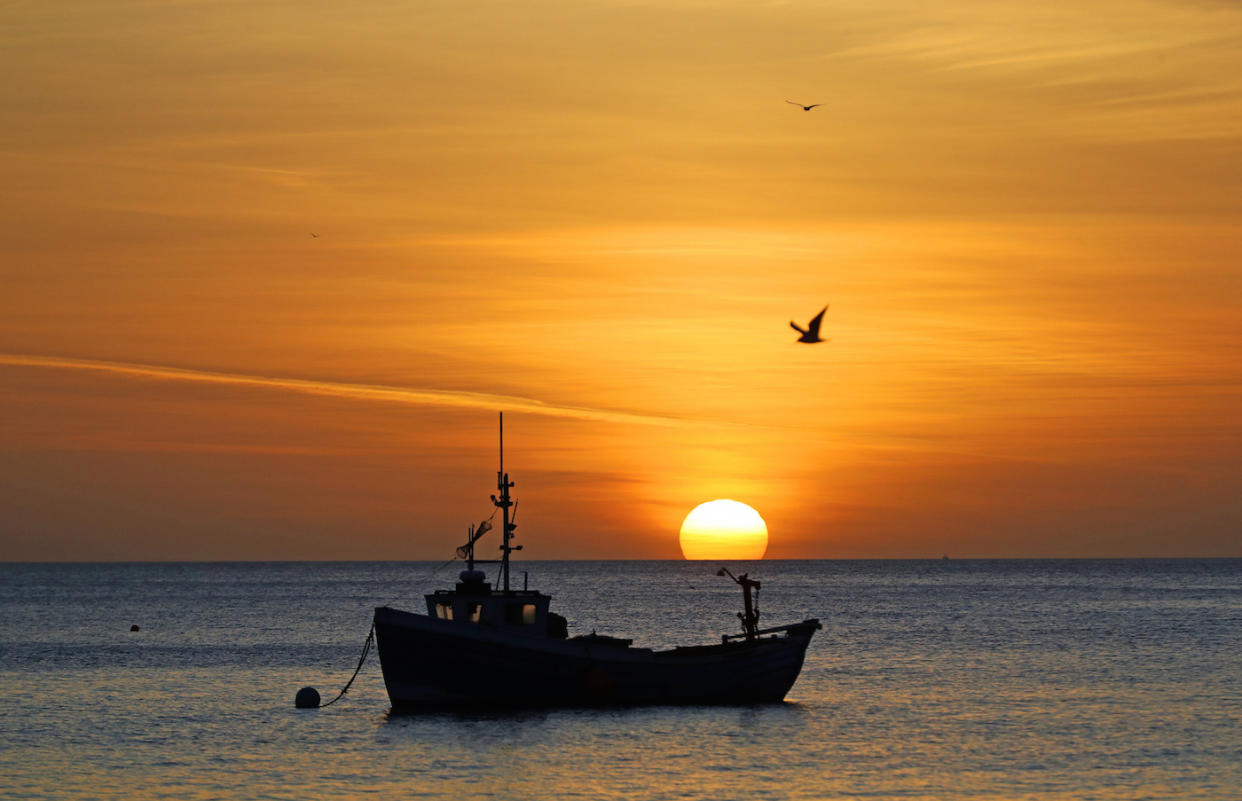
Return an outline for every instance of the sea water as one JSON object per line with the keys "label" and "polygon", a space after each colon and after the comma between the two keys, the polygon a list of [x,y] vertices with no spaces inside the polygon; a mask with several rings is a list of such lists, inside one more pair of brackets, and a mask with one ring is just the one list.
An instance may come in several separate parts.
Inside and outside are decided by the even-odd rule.
{"label": "sea water", "polygon": [[[373,653],[345,697],[327,709],[295,710],[295,691],[311,684],[329,701],[352,676],[378,604],[423,611],[422,592],[451,585],[460,566],[416,563],[0,564],[0,797],[7,799],[478,799],[1238,799],[1242,785],[1242,560],[936,561],[772,561],[728,566],[760,580],[761,626],[820,618],[801,676],[783,705],[391,715]],[[712,642],[739,629],[740,591],[712,562],[535,562],[516,565],[513,583],[549,592],[575,634],[596,631],[655,647]],[[497,663],[493,680],[519,697],[522,691]]]}

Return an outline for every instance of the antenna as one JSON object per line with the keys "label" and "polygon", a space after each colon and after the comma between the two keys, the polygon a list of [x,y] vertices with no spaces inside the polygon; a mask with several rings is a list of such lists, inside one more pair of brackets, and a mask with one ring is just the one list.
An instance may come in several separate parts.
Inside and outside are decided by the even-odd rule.
{"label": "antenna", "polygon": [[500,548],[502,552],[501,564],[502,589],[505,593],[510,591],[509,575],[510,577],[509,563],[511,550],[520,550],[522,546],[513,546],[509,544],[514,535],[513,531],[516,527],[511,519],[510,508],[514,506],[509,490],[515,485],[509,479],[503,468],[503,412],[499,412],[500,460],[498,474],[498,482],[499,498],[492,496],[493,504],[502,510],[502,544]]}

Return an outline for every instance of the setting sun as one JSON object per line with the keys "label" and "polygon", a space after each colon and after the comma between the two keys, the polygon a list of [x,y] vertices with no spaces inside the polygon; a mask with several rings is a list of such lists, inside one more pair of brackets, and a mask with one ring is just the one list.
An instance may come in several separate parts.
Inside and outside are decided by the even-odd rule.
{"label": "setting sun", "polygon": [[680,529],[680,545],[686,560],[722,559],[762,559],[767,547],[769,534],[764,520],[755,509],[743,503],[727,499],[718,499],[698,505],[686,517]]}

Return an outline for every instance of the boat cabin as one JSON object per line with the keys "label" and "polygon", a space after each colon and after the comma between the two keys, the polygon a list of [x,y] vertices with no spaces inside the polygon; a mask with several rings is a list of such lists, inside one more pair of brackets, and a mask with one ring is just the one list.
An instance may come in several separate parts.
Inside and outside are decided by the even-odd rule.
{"label": "boat cabin", "polygon": [[535,591],[510,589],[510,553],[523,547],[511,544],[517,524],[513,520],[516,504],[510,493],[513,483],[503,468],[503,412],[500,417],[500,468],[497,473],[498,495],[491,495],[492,504],[502,513],[500,589],[493,589],[484,572],[475,568],[476,562],[494,564],[493,560],[475,560],[475,544],[491,527],[490,519],[470,528],[468,543],[457,549],[457,555],[466,560],[467,568],[461,572],[455,590],[440,590],[426,596],[429,617],[462,625],[475,625],[517,633],[561,639],[568,638],[566,618],[548,611],[551,597]]}
{"label": "boat cabin", "polygon": [[567,636],[567,625],[564,617],[549,612],[551,597],[535,591],[525,590],[495,591],[480,570],[467,569],[461,572],[459,581],[454,590],[439,590],[426,596],[428,615],[439,620],[481,625],[491,628],[502,628],[522,633],[563,638]]}

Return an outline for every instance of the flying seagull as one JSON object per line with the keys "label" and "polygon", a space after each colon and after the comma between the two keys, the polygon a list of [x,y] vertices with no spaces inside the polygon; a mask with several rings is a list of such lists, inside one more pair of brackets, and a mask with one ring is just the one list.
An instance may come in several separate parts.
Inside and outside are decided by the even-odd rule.
{"label": "flying seagull", "polygon": [[828,308],[827,304],[809,323],[806,329],[804,329],[791,320],[790,326],[801,334],[797,342],[812,344],[825,341],[819,337],[819,333],[823,318]]}
{"label": "flying seagull", "polygon": [[815,107],[823,105],[823,103],[817,103],[809,105],[805,105],[801,103],[793,101],[787,100],[784,102],[798,106],[805,111],[809,111]]}
{"label": "flying seagull", "polygon": [[318,234],[314,233],[311,233],[312,238],[318,238]]}

